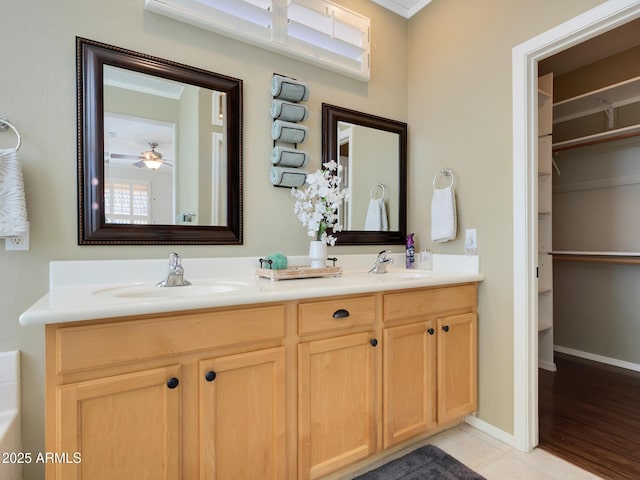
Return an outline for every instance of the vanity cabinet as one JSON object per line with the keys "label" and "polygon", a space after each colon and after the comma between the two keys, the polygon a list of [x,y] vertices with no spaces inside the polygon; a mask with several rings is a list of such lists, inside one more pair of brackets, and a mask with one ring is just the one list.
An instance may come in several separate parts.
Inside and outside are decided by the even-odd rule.
{"label": "vanity cabinet", "polygon": [[222,480],[231,479],[285,479],[285,411],[284,346],[271,349],[261,350],[199,361],[199,415],[200,479]]}
{"label": "vanity cabinet", "polygon": [[298,347],[298,478],[302,480],[315,479],[369,456],[376,451],[376,356],[380,349],[378,340],[373,329],[376,319],[376,298],[373,294],[353,297],[299,303],[298,308],[298,332],[300,336]]}
{"label": "vanity cabinet", "polygon": [[396,293],[384,295],[383,396],[383,440],[386,448],[454,421],[477,409],[477,316],[476,312],[477,296],[475,284],[464,286]]}
{"label": "vanity cabinet", "polygon": [[55,451],[65,453],[72,459],[75,452],[81,452],[81,463],[55,463],[57,479],[119,479],[150,478],[171,480],[179,477],[180,467],[180,417],[181,393],[179,387],[180,365],[163,367],[73,383],[58,387],[56,399],[58,434]]}
{"label": "vanity cabinet", "polygon": [[46,451],[68,453],[81,452],[81,462],[47,464],[47,478],[104,480],[149,478],[172,480],[182,478],[210,480],[243,479],[285,479],[285,394],[284,359],[285,305],[278,305],[126,319],[112,319],[84,324],[47,325]]}
{"label": "vanity cabinet", "polygon": [[384,449],[415,436],[426,432],[436,426],[436,349],[435,324],[432,320],[384,329],[383,372],[384,391],[383,408],[384,426],[383,424]]}
{"label": "vanity cabinet", "polygon": [[299,436],[299,480],[315,479],[368,456],[374,452],[376,447],[375,412],[375,358],[377,341],[373,332],[359,333],[303,343],[299,344],[299,401],[298,406]]}
{"label": "vanity cabinet", "polygon": [[462,416],[474,412],[477,408],[477,314],[474,312],[457,315],[445,316],[437,319],[437,358],[437,389],[438,423],[445,424]]}
{"label": "vanity cabinet", "polygon": [[46,452],[81,453],[80,463],[47,463],[46,479],[165,479],[240,480],[296,478],[302,480],[343,477],[368,462],[378,461],[391,452],[461,421],[462,417],[476,409],[476,373],[477,283],[378,292],[161,314],[46,325]]}

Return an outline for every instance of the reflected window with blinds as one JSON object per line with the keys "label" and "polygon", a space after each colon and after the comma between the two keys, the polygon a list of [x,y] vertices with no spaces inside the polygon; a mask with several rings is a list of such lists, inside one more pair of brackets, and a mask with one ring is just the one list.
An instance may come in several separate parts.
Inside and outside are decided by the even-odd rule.
{"label": "reflected window with blinds", "polygon": [[133,182],[125,180],[105,183],[105,219],[106,223],[126,224],[147,224],[151,223],[151,219],[150,186],[148,182]]}

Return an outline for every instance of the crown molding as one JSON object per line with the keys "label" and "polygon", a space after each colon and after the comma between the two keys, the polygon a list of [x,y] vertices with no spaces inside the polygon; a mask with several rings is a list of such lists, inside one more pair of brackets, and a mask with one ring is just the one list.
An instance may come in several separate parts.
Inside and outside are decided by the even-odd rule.
{"label": "crown molding", "polygon": [[382,6],[403,17],[409,19],[415,14],[432,1],[430,0],[402,0],[400,4],[398,0],[371,0],[375,3]]}

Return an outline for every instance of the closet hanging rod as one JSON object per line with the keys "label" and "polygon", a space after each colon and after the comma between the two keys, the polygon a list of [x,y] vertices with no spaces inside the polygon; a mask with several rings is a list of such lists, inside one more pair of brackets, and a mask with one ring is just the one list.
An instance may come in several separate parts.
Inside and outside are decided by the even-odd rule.
{"label": "closet hanging rod", "polygon": [[556,143],[552,145],[553,152],[557,152],[565,150],[598,144],[638,136],[640,135],[640,124],[631,126],[577,138]]}
{"label": "closet hanging rod", "polygon": [[0,131],[5,131],[9,128],[14,132],[17,137],[17,145],[14,147],[16,151],[18,151],[21,145],[21,137],[16,127],[4,117],[0,117]]}
{"label": "closet hanging rod", "polygon": [[640,253],[632,252],[622,252],[618,253],[614,252],[552,252],[554,262],[556,261],[573,262],[596,263],[620,264],[633,265],[640,265]]}

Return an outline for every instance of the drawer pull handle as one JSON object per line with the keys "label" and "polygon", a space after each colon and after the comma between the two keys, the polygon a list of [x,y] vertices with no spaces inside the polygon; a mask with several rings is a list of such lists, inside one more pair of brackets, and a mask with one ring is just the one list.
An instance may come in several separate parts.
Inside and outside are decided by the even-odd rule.
{"label": "drawer pull handle", "polygon": [[371,346],[376,347],[378,344],[378,340],[374,338],[375,339],[371,339],[370,342]]}
{"label": "drawer pull handle", "polygon": [[207,373],[206,371],[205,377],[206,381],[210,382],[216,379],[216,372],[214,371],[208,371]]}
{"label": "drawer pull handle", "polygon": [[173,377],[167,381],[167,387],[170,389],[174,389],[179,385],[179,381],[177,378]]}
{"label": "drawer pull handle", "polygon": [[449,326],[447,325],[443,326],[442,328],[444,332],[448,332],[449,330]]}
{"label": "drawer pull handle", "polygon": [[434,328],[429,328],[427,331],[428,334],[430,335],[434,335],[435,331]]}
{"label": "drawer pull handle", "polygon": [[350,316],[350,314],[348,310],[344,309],[339,309],[334,312],[332,316],[336,319],[346,318]]}

